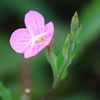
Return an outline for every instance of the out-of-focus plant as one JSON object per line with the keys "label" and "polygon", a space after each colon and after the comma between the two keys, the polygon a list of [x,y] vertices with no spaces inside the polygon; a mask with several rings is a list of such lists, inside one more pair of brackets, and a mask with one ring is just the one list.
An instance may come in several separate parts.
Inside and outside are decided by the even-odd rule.
{"label": "out-of-focus plant", "polygon": [[[5,88],[1,82],[0,84],[0,98],[1,98],[4,100],[12,100],[12,98],[9,90],[5,89]],[[2,99],[0,99],[0,100],[1,100]]]}

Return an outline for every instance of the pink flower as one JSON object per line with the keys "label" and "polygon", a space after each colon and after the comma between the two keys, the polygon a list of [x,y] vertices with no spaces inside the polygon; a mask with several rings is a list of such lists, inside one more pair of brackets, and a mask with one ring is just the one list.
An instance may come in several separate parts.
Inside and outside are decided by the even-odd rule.
{"label": "pink flower", "polygon": [[24,57],[27,58],[31,57],[36,55],[49,44],[53,36],[54,32],[54,26],[52,22],[50,22],[45,25],[44,18],[41,14],[35,11],[29,11],[25,16],[24,23],[25,21],[26,28],[22,28],[15,30],[12,34],[10,38],[10,43],[12,48],[18,53],[24,53]]}

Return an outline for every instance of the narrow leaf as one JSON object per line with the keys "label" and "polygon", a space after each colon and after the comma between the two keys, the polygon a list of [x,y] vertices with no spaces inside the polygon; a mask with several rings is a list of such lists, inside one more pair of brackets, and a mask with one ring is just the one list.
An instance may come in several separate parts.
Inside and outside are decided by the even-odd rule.
{"label": "narrow leaf", "polygon": [[68,74],[68,72],[67,68],[66,68],[63,73],[61,79],[61,80],[65,79]]}
{"label": "narrow leaf", "polygon": [[66,57],[68,55],[70,43],[70,35],[69,33],[65,41],[62,51],[63,56]]}
{"label": "narrow leaf", "polygon": [[[60,53],[57,58],[57,63],[58,75],[59,75],[63,68],[65,64],[65,60],[63,55],[64,54]],[[65,68],[61,77],[61,79],[63,79],[67,76],[67,72]]]}
{"label": "narrow leaf", "polygon": [[60,53],[57,58],[57,67],[58,73],[59,73],[64,65],[65,61],[64,63],[64,58],[62,54],[63,53]]}
{"label": "narrow leaf", "polygon": [[57,61],[56,63],[57,59],[56,56],[53,50],[46,50],[46,55],[47,59],[50,64],[52,68],[54,79],[55,81],[57,77]]}
{"label": "narrow leaf", "polygon": [[70,56],[69,61],[72,61],[76,54],[78,49],[78,43],[76,42],[74,46],[74,48]]}
{"label": "narrow leaf", "polygon": [[82,29],[82,24],[81,24],[76,33],[75,38],[76,41],[79,41],[80,34]]}
{"label": "narrow leaf", "polygon": [[82,28],[82,24],[81,24],[76,33],[73,39],[73,43],[71,45],[72,48],[69,60],[71,61],[75,56],[77,52],[78,49],[79,39]]}

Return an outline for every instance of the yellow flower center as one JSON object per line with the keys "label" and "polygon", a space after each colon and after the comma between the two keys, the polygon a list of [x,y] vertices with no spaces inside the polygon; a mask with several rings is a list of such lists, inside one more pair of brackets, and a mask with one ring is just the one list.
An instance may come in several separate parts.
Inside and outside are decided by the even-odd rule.
{"label": "yellow flower center", "polygon": [[41,37],[39,37],[36,41],[36,43],[40,43],[39,44],[44,42],[45,41],[45,37],[43,36]]}

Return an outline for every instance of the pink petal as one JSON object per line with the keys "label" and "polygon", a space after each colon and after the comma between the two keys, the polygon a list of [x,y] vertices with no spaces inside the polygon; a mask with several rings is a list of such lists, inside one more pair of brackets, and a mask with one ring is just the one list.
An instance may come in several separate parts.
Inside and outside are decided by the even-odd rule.
{"label": "pink petal", "polygon": [[46,40],[45,40],[43,44],[46,46],[49,44],[53,36],[54,32],[54,24],[52,22],[48,22],[50,23],[47,23],[45,27],[45,31],[51,31],[45,35]]}
{"label": "pink petal", "polygon": [[24,56],[25,58],[29,58],[37,55],[44,47],[43,45],[38,45],[36,43],[34,47],[33,45],[33,48],[30,54],[30,48],[27,48],[25,51]]}
{"label": "pink petal", "polygon": [[35,36],[39,34],[43,33],[44,25],[44,17],[39,13],[35,11],[29,11],[25,16],[25,21],[24,19],[26,27],[30,30],[28,31],[32,30],[31,31]]}
{"label": "pink petal", "polygon": [[10,38],[10,44],[13,49],[18,53],[24,53],[25,49],[26,49],[27,43],[31,37],[29,31],[27,29],[23,28],[19,29],[18,29],[14,31]]}

